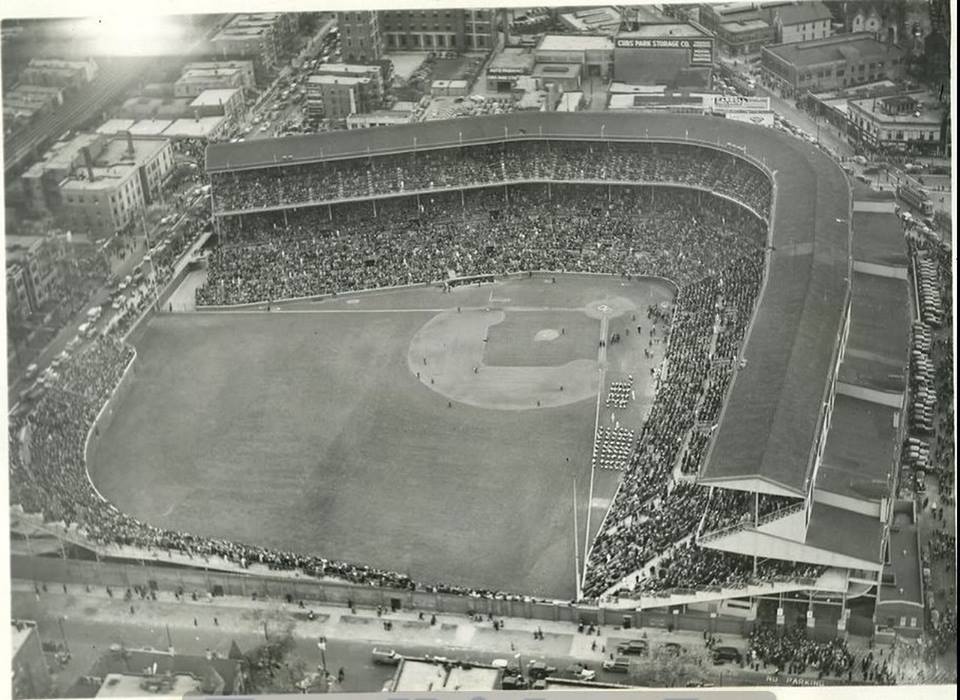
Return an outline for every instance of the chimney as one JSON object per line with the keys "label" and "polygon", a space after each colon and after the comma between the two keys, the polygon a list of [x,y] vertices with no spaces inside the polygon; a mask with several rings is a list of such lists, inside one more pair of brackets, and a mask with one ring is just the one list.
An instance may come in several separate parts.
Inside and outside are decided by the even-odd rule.
{"label": "chimney", "polygon": [[135,154],[135,150],[131,133],[128,129],[126,132],[127,148],[127,154],[132,158]]}
{"label": "chimney", "polygon": [[93,160],[88,147],[84,146],[81,150],[83,156],[84,164],[87,170],[89,179],[90,181],[94,181],[95,179],[93,168]]}

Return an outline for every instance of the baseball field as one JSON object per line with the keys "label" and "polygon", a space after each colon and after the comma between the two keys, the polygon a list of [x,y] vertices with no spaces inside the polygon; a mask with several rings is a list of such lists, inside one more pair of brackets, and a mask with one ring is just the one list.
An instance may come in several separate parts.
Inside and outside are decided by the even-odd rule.
{"label": "baseball field", "polygon": [[265,309],[167,314],[154,318],[136,341],[138,360],[132,387],[89,464],[97,488],[121,509],[154,525],[398,570],[424,582],[437,581],[567,599],[576,593],[576,559],[583,563],[588,515],[595,533],[620,473],[598,470],[591,480],[591,455],[601,377],[629,371],[639,376],[638,404],[652,402],[640,337],[635,334],[600,350],[601,333],[621,332],[645,320],[647,306],[672,299],[672,290],[662,282],[566,275],[526,277],[450,290],[422,288],[358,295]]}

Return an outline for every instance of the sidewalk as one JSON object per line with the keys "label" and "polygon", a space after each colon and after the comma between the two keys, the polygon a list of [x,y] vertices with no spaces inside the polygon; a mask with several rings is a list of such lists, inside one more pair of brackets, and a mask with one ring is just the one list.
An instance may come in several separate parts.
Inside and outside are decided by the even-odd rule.
{"label": "sidewalk", "polygon": [[[48,617],[87,618],[106,623],[129,624],[136,619],[150,625],[166,625],[175,630],[199,628],[237,634],[258,633],[268,629],[289,629],[294,637],[309,638],[325,636],[332,640],[361,641],[386,646],[401,644],[439,645],[445,648],[491,652],[510,657],[517,653],[539,656],[564,656],[596,664],[611,657],[618,642],[645,636],[654,650],[668,641],[680,643],[692,654],[707,656],[701,633],[681,631],[671,633],[664,629],[624,630],[610,626],[601,628],[598,635],[579,634],[574,624],[517,618],[497,619],[501,629],[495,630],[491,621],[485,617],[480,621],[457,614],[437,614],[435,624],[430,625],[432,613],[407,610],[377,615],[375,610],[357,609],[352,612],[345,606],[289,604],[276,599],[258,600],[229,596],[216,598],[198,592],[198,600],[192,600],[192,591],[187,590],[179,602],[169,591],[157,592],[157,601],[134,594],[132,600],[124,602],[124,590],[114,589],[112,599],[104,589],[68,583],[66,595],[60,584],[48,584],[48,590],[37,597],[32,582],[13,580],[11,590],[14,601],[35,598]],[[723,645],[746,649],[746,640],[734,635],[721,635]],[[534,639],[534,633],[542,630],[543,640]],[[392,622],[392,630],[385,630],[383,621]],[[311,610],[316,619],[307,619]]]}

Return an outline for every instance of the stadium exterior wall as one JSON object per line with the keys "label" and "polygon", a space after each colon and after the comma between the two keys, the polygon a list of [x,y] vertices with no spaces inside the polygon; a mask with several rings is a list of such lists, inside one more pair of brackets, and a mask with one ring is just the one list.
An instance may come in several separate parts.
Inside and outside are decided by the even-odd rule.
{"label": "stadium exterior wall", "polygon": [[361,607],[391,606],[392,600],[399,600],[402,608],[432,611],[449,614],[490,613],[498,616],[550,621],[625,626],[628,618],[631,628],[650,627],[701,632],[712,629],[716,633],[748,635],[754,622],[740,618],[720,617],[711,618],[707,612],[656,610],[632,611],[602,609],[594,606],[529,600],[501,600],[449,594],[391,589],[312,579],[275,578],[171,566],[105,561],[96,562],[13,554],[11,558],[11,575],[12,579],[120,587],[149,586],[154,581],[161,591],[172,591],[182,586],[185,590],[235,596],[281,599],[289,594],[293,599],[315,604],[346,606],[348,602]]}

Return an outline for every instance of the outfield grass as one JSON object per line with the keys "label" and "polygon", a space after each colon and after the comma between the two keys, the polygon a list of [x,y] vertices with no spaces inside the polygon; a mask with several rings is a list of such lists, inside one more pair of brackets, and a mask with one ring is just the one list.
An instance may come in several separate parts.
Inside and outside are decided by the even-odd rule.
{"label": "outfield grass", "polygon": [[[437,313],[432,309],[489,300],[490,288],[464,290],[448,295],[425,289],[294,307],[304,312],[200,313],[156,316],[137,342],[139,362],[131,390],[91,459],[91,474],[100,491],[120,508],[152,524],[404,571],[419,580],[448,582],[565,598],[575,594],[573,489],[576,480],[581,548],[589,492],[595,397],[539,410],[504,411],[453,402],[414,375],[408,357],[411,340]],[[599,297],[604,279],[573,278],[550,287],[568,308]],[[542,282],[526,280],[495,288],[513,303],[537,301],[550,297]],[[639,304],[664,295],[662,289],[636,282],[628,292]],[[511,334],[523,348],[549,318],[538,312],[531,332]]]}

